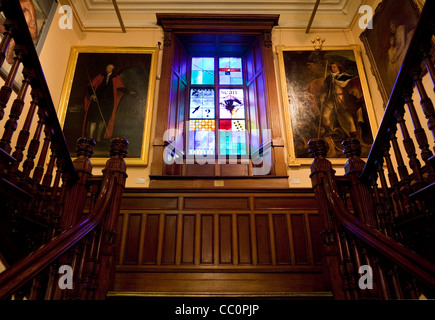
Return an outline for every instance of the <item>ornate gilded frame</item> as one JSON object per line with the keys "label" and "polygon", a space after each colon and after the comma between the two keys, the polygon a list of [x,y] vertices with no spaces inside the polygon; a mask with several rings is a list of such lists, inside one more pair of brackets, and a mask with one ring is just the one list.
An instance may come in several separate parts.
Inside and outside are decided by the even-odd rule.
{"label": "ornate gilded frame", "polygon": [[[84,98],[89,84],[94,76],[104,71],[107,64],[115,64],[115,70],[120,70],[120,75],[129,91],[137,94],[124,94],[116,111],[115,124],[112,137],[120,136],[129,140],[129,153],[125,159],[128,166],[147,166],[150,146],[151,122],[154,99],[155,83],[159,49],[155,47],[113,47],[91,46],[75,46],[72,47],[62,92],[58,114],[72,157],[75,157],[75,141],[82,136],[82,127],[84,116]],[[110,139],[101,139],[105,141],[97,142],[92,160],[93,165],[104,165],[109,155]]]}
{"label": "ornate gilded frame", "polygon": [[[320,109],[314,109],[315,113],[310,113],[313,109],[304,110],[302,106],[305,105],[306,97],[307,84],[314,80],[321,82],[312,72],[308,72],[308,60],[305,67],[301,62],[301,72],[298,79],[290,79],[289,72],[289,66],[284,62],[290,58],[284,59],[284,55],[305,55],[314,54],[327,55],[331,52],[330,56],[344,54],[355,58],[351,62],[355,64],[354,68],[357,72],[360,81],[362,92],[362,97],[366,110],[365,117],[368,121],[369,128],[366,129],[368,136],[371,132],[371,141],[370,145],[365,144],[363,157],[367,157],[368,151],[375,136],[378,125],[371,99],[361,57],[361,51],[360,46],[344,46],[324,47],[320,50],[313,50],[313,47],[295,47],[277,46],[278,63],[282,97],[282,102],[288,152],[288,166],[298,166],[311,164],[313,159],[309,156],[303,156],[297,155],[295,136],[300,136],[295,133],[294,120],[298,120],[296,113],[308,114],[313,119],[313,123],[306,123],[306,125],[313,125],[320,121]],[[340,151],[335,150],[336,157],[332,157],[328,155],[328,159],[334,164],[344,164],[347,160]],[[319,135],[320,129],[311,135],[304,137],[306,141]],[[331,60],[327,63],[323,62],[325,75],[330,66]],[[296,112],[293,102],[297,103],[302,108]],[[306,154],[308,149],[307,143],[299,144],[300,148],[306,148]],[[299,79],[301,84],[289,86],[290,83],[294,83]],[[292,100],[291,95],[300,97]],[[295,92],[299,87],[305,89]],[[305,84],[301,79],[307,79]],[[313,74],[312,79],[309,74]]]}

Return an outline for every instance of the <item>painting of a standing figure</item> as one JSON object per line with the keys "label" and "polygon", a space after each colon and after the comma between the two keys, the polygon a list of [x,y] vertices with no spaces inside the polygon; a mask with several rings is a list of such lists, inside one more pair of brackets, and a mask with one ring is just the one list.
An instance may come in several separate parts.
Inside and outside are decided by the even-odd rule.
{"label": "painting of a standing figure", "polygon": [[282,75],[286,76],[282,81],[284,105],[288,123],[289,139],[293,146],[290,151],[290,156],[295,160],[309,158],[307,144],[310,139],[317,137],[325,139],[329,146],[328,158],[344,158],[341,142],[348,137],[356,138],[361,142],[362,150],[362,157],[367,157],[373,140],[372,128],[368,111],[368,106],[372,108],[365,98],[361,77],[356,55],[353,49],[324,50],[320,51],[306,50],[286,50],[282,47],[279,52]]}
{"label": "painting of a standing figure", "polygon": [[103,163],[108,156],[111,140],[116,137],[126,138],[129,142],[129,151],[126,159],[127,163],[145,165],[148,151],[150,128],[150,121],[153,97],[155,73],[158,49],[135,48],[97,47],[74,47],[71,54],[70,61],[62,97],[60,114],[64,133],[72,156],[74,156],[76,140],[82,136],[94,138],[96,145],[92,163],[98,163],[100,158]]}

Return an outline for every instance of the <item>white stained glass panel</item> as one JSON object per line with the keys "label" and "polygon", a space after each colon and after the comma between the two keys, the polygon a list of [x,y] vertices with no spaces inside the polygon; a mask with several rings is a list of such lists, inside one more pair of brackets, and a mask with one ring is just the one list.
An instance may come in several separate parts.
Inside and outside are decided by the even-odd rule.
{"label": "white stained glass panel", "polygon": [[244,94],[243,89],[221,89],[219,92],[219,105],[220,119],[241,119],[245,118],[244,103]]}
{"label": "white stained glass panel", "polygon": [[189,115],[190,119],[215,119],[215,93],[214,89],[191,89],[190,94],[190,102]]}

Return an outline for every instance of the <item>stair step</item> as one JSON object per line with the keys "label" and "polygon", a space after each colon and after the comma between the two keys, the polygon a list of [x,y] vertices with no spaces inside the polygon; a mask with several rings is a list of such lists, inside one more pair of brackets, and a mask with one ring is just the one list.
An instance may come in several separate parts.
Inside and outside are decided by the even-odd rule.
{"label": "stair step", "polygon": [[17,160],[8,153],[1,148],[0,149],[0,169],[2,166],[4,170],[5,169],[9,167],[11,163],[16,161]]}
{"label": "stair step", "polygon": [[32,195],[27,192],[4,178],[0,178],[0,190],[2,194],[11,197],[20,201],[29,201],[32,197]]}
{"label": "stair step", "polygon": [[432,183],[411,194],[410,197],[411,199],[416,200],[430,199],[435,193],[435,182],[432,182]]}

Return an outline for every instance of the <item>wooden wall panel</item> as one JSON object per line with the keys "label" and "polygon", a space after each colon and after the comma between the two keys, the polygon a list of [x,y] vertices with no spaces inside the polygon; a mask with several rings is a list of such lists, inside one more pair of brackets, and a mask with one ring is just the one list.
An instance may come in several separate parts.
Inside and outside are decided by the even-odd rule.
{"label": "wooden wall panel", "polygon": [[256,215],[255,220],[257,240],[257,250],[258,264],[271,264],[270,238],[269,229],[269,222],[268,215],[260,214],[261,215]]}
{"label": "wooden wall panel", "polygon": [[232,238],[233,240],[232,233],[232,215],[219,215],[219,260],[220,264],[231,264],[233,261],[233,250],[232,252],[233,247]]}
{"label": "wooden wall panel", "polygon": [[245,197],[230,198],[208,197],[184,197],[184,209],[199,209],[204,210],[205,208],[210,209],[219,209],[244,210],[242,209],[249,210],[249,198]]}
{"label": "wooden wall panel", "polygon": [[250,221],[250,216],[243,214],[241,215],[237,215],[237,221],[238,251],[238,260],[239,264],[252,264],[251,253],[251,234],[250,230],[251,226]]}
{"label": "wooden wall panel", "polygon": [[321,227],[319,215],[311,214],[307,216],[309,217],[310,233],[312,241],[313,259],[314,259],[313,263],[316,264],[321,264],[321,260],[322,250],[323,241],[321,237]]}
{"label": "wooden wall panel", "polygon": [[291,223],[292,227],[293,241],[295,245],[295,254],[296,264],[309,264],[309,254],[307,244],[307,236],[305,222],[305,216],[301,214],[295,214],[291,216]]}
{"label": "wooden wall panel", "polygon": [[181,263],[186,264],[194,264],[195,242],[195,215],[183,215],[183,228],[182,251],[182,256]]}
{"label": "wooden wall panel", "polygon": [[177,215],[165,215],[164,235],[163,239],[162,258],[162,264],[175,264],[176,251],[177,221]]}
{"label": "wooden wall panel", "polygon": [[139,251],[140,237],[141,221],[142,215],[138,214],[130,214],[128,218],[127,236],[126,241],[124,255],[124,264],[138,264],[138,255]]}
{"label": "wooden wall panel", "polygon": [[277,214],[273,216],[274,229],[274,233],[276,253],[276,259],[278,265],[283,264],[291,264],[291,257],[289,241],[289,235],[287,225],[287,220],[285,214]]}
{"label": "wooden wall panel", "polygon": [[144,240],[143,255],[142,264],[156,264],[157,262],[158,241],[159,229],[159,225],[160,215],[156,214],[147,214],[146,217],[145,231]]}
{"label": "wooden wall panel", "polygon": [[206,215],[201,215],[201,241],[200,239],[201,247],[201,255],[200,264],[214,264],[214,247],[213,243],[214,235],[214,222],[213,224],[214,219],[213,215],[204,214]]}

